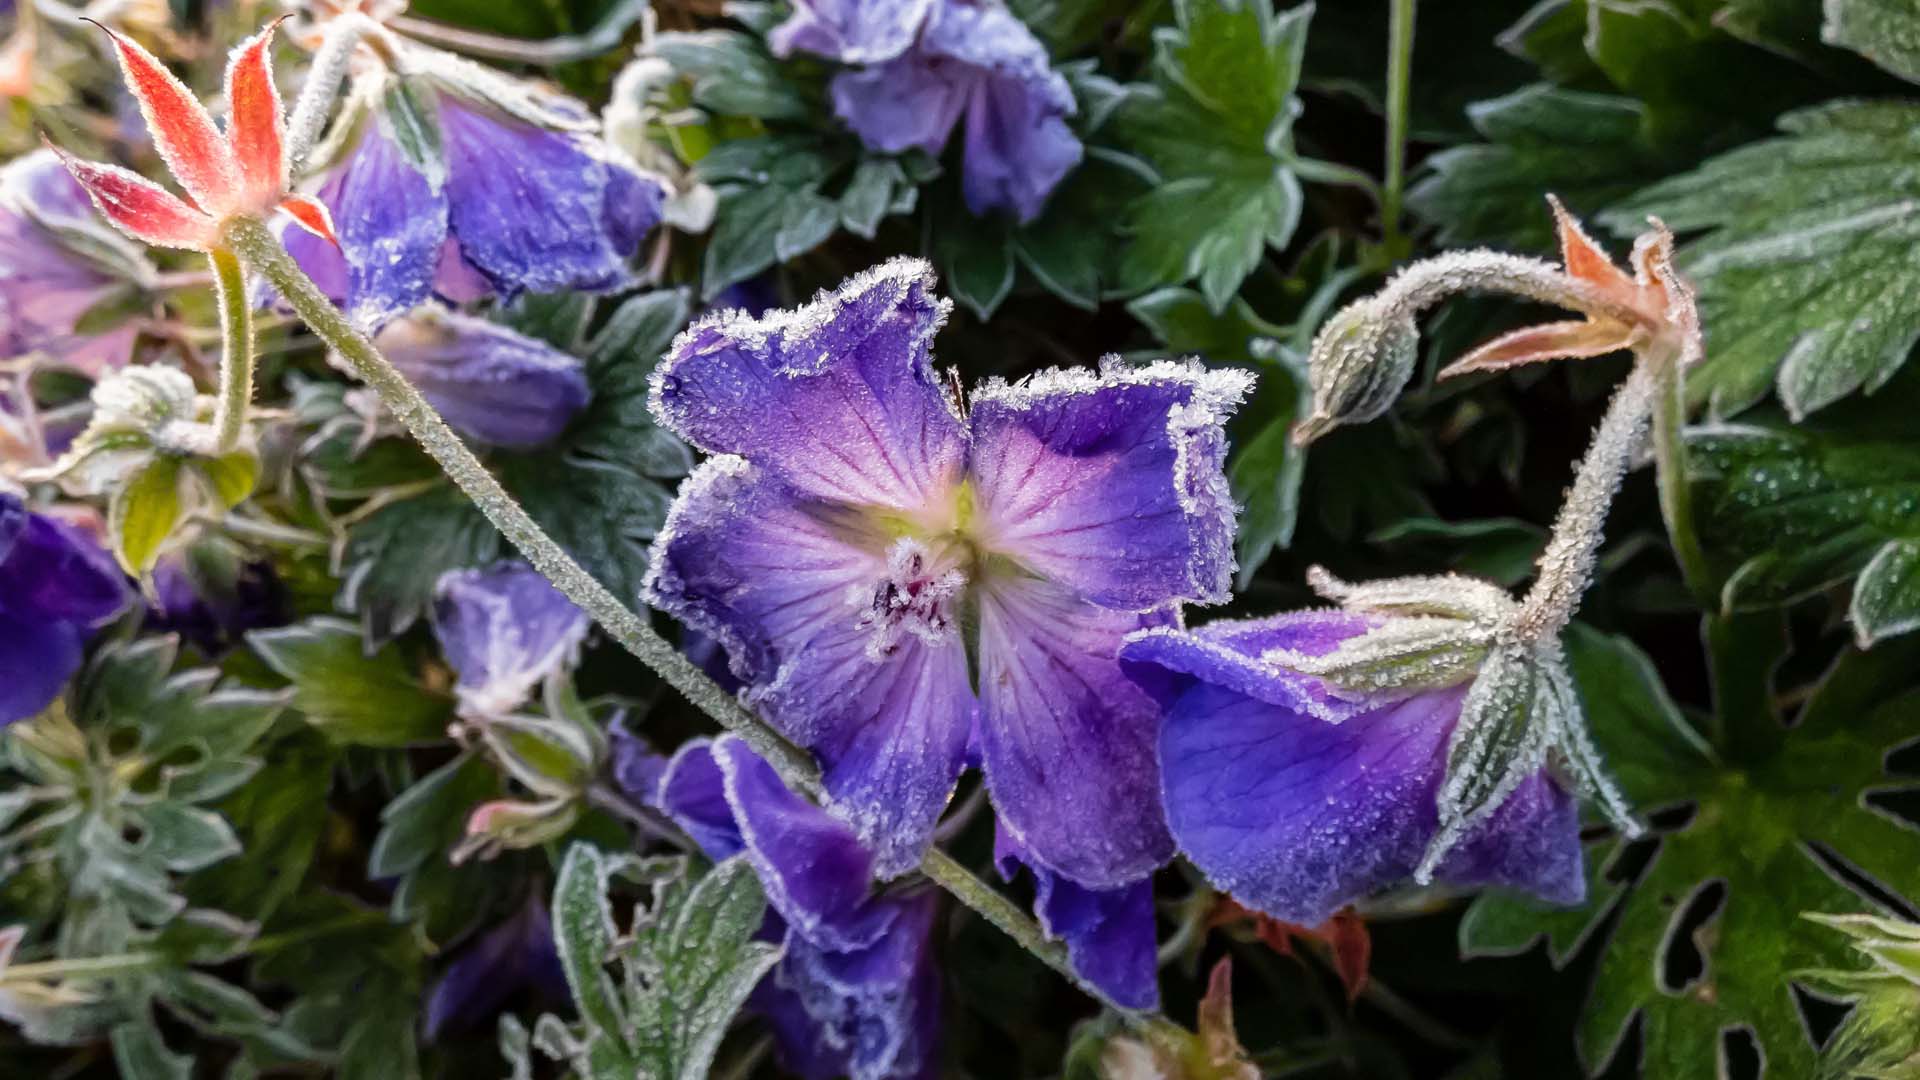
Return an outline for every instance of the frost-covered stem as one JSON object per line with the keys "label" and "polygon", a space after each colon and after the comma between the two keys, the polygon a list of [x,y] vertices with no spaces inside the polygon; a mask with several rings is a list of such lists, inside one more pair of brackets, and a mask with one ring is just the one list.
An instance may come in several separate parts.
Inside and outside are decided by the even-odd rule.
{"label": "frost-covered stem", "polygon": [[377,29],[369,19],[357,13],[348,13],[335,18],[328,26],[326,35],[316,52],[289,121],[285,150],[290,169],[297,174],[322,133],[355,49],[370,29]]}
{"label": "frost-covered stem", "polygon": [[1641,443],[1656,392],[1657,375],[1644,364],[1639,364],[1615,394],[1580,465],[1559,512],[1548,544],[1539,561],[1536,581],[1523,600],[1513,625],[1521,641],[1532,644],[1555,640],[1570,621],[1591,579],[1610,504]]}
{"label": "frost-covered stem", "polygon": [[[826,793],[811,758],[783,738],[719,686],[573,560],[500,485],[418,391],[316,287],[261,221],[240,217],[226,224],[227,240],[249,264],[257,268],[316,335],[345,359],[484,515],[564,595],[592,617],[615,640],[724,728],[734,733],[770,763],[789,787],[817,801]],[[937,848],[930,848],[919,865],[923,873],[1040,959],[1105,1004],[1113,1004],[1074,972],[1062,946],[1048,940],[1039,926],[1017,906]],[[1120,1010],[1132,1023],[1147,1028],[1172,1027],[1159,1015]]]}
{"label": "frost-covered stem", "polygon": [[142,951],[101,956],[54,960],[0,967],[0,985],[68,979],[104,978],[153,970],[167,966],[173,959],[162,953]]}
{"label": "frost-covered stem", "polygon": [[1410,111],[1410,87],[1416,6],[1416,0],[1389,0],[1390,10],[1388,35],[1385,170],[1381,207],[1383,239],[1389,248],[1396,247],[1401,240],[1400,226],[1405,182],[1405,163]]}
{"label": "frost-covered stem", "polygon": [[220,366],[220,389],[215,420],[216,453],[226,454],[237,446],[244,431],[252,396],[255,350],[251,304],[247,292],[246,276],[240,260],[231,248],[219,247],[208,253],[214,274],[222,334],[222,354]]}
{"label": "frost-covered stem", "polygon": [[1367,302],[1396,315],[1414,316],[1444,299],[1466,292],[1489,292],[1513,295],[1589,314],[1603,314],[1629,323],[1638,319],[1636,311],[1544,260],[1478,249],[1446,253],[1411,264],[1394,276],[1380,292]]}
{"label": "frost-covered stem", "polygon": [[749,712],[587,572],[534,522],[444,421],[422,395],[316,287],[259,219],[236,218],[226,225],[226,238],[281,294],[305,323],[351,366],[487,518],[528,561],[617,641],[726,729],[737,734],[777,769],[789,785],[817,799],[823,791],[810,758]]}
{"label": "frost-covered stem", "polygon": [[1641,361],[1654,365],[1658,391],[1653,413],[1653,448],[1659,499],[1670,542],[1689,593],[1707,610],[1715,610],[1718,605],[1710,571],[1695,528],[1688,470],[1688,451],[1685,440],[1686,405],[1682,365],[1677,357],[1663,356]]}
{"label": "frost-covered stem", "polygon": [[387,25],[405,36],[472,56],[542,66],[553,66],[592,58],[615,49],[628,28],[647,11],[647,0],[625,0],[585,34],[550,38],[536,41],[506,37],[448,25],[405,15],[389,18]]}

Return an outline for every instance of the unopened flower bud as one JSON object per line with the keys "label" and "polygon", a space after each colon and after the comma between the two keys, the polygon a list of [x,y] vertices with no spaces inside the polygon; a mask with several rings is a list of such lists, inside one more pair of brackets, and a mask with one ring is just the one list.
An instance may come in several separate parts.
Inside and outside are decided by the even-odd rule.
{"label": "unopened flower bud", "polygon": [[565,834],[577,820],[581,806],[576,800],[558,799],[537,802],[503,799],[487,802],[476,808],[469,817],[465,837],[450,855],[451,861],[458,864],[476,856],[485,861],[506,850],[518,850],[538,846]]}
{"label": "unopened flower bud", "polygon": [[1294,442],[1304,445],[1342,424],[1367,422],[1383,414],[1410,381],[1417,358],[1418,330],[1412,309],[1389,302],[1384,295],[1355,302],[1335,314],[1320,330],[1311,347],[1309,361],[1312,413],[1294,428]]}

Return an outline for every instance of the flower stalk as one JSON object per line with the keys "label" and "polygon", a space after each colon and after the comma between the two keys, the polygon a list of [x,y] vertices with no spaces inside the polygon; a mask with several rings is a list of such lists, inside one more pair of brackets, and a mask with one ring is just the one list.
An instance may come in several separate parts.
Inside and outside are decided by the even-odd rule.
{"label": "flower stalk", "polygon": [[238,256],[229,248],[219,247],[209,252],[220,313],[223,347],[220,368],[220,390],[215,419],[214,453],[223,455],[237,448],[244,432],[252,396],[255,361],[255,337],[244,269]]}

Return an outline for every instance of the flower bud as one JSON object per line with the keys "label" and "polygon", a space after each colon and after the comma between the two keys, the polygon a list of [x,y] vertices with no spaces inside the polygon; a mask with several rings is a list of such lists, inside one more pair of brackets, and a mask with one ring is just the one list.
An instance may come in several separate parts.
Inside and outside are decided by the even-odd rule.
{"label": "flower bud", "polygon": [[1920,1013],[1920,924],[1869,915],[1832,916],[1810,913],[1805,917],[1850,936],[1854,949],[1874,962],[1864,970],[1831,970],[1806,973],[1854,1004],[1823,1050],[1817,1080],[1841,1080],[1854,1077],[1920,1078],[1920,1027],[1914,1020]]}
{"label": "flower bud", "polygon": [[580,726],[564,718],[538,717],[490,717],[479,724],[481,737],[496,760],[517,780],[535,794],[549,799],[568,799],[580,796],[595,776],[602,756],[600,748]]}
{"label": "flower bud", "polygon": [[476,808],[469,817],[465,837],[450,855],[451,861],[458,864],[476,856],[485,860],[507,850],[517,850],[539,846],[566,833],[579,817],[580,803],[569,799],[555,799],[536,802],[502,799],[485,803]]}
{"label": "flower bud", "polygon": [[1308,355],[1312,413],[1294,428],[1294,441],[1302,446],[1341,424],[1366,422],[1383,414],[1411,379],[1417,358],[1418,330],[1411,308],[1376,297],[1355,302],[1335,314],[1319,331]]}

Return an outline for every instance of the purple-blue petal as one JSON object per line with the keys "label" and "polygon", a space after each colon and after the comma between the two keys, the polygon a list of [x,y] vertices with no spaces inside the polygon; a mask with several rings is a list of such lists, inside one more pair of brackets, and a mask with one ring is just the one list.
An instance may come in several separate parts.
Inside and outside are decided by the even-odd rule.
{"label": "purple-blue petal", "polygon": [[37,353],[92,375],[126,363],[139,329],[129,320],[95,333],[79,331],[83,317],[126,285],[125,281],[80,254],[54,230],[62,226],[99,230],[98,217],[85,193],[51,151],[37,151],[0,167],[0,357]]}
{"label": "purple-blue petal", "polygon": [[0,607],[0,728],[37,715],[52,703],[81,664],[84,634],[76,625],[66,622],[46,622],[21,616]]}
{"label": "purple-blue petal", "polygon": [[1002,828],[996,828],[995,862],[1004,880],[1012,881],[1023,866],[1034,872],[1036,890],[1035,912],[1048,936],[1065,942],[1073,969],[1120,1005],[1138,1009],[1158,1009],[1156,925],[1151,877],[1116,889],[1089,889],[1051,871],[1034,859],[1017,837]]}
{"label": "purple-blue petal", "polygon": [[132,598],[126,580],[107,552],[90,535],[67,523],[27,510],[19,497],[0,492],[0,608],[25,620],[72,624],[82,631],[94,629],[123,611]]}
{"label": "purple-blue petal", "polygon": [[150,629],[179,634],[211,656],[235,644],[247,630],[283,625],[289,620],[288,597],[270,562],[237,562],[218,580],[189,568],[185,555],[164,556],[152,572],[153,599],[149,603],[146,626]]}
{"label": "purple-blue petal", "polygon": [[913,42],[939,0],[795,0],[790,16],[770,33],[769,42],[776,55],[785,57],[796,51],[808,52],[847,64],[874,64],[900,56]]}
{"label": "purple-blue petal", "polygon": [[1120,671],[1116,655],[1126,633],[1165,622],[1167,616],[1112,611],[1090,605],[1051,583],[1029,579],[996,581],[983,588],[979,604],[981,733],[986,779],[1002,821],[1040,863],[1089,887],[1112,888],[1138,881],[1166,862],[1174,852],[1158,792],[1155,741],[1161,708],[1151,695]]}
{"label": "purple-blue petal", "polygon": [[[1322,648],[1328,636],[1327,619],[1285,615],[1258,623],[1230,623],[1223,634],[1146,634],[1129,641],[1125,651],[1131,665],[1158,668],[1157,658],[1174,658],[1183,688],[1171,697],[1159,745],[1168,820],[1182,852],[1214,883],[1247,905],[1292,923],[1317,925],[1348,904],[1409,876],[1439,827],[1435,798],[1444,775],[1446,749],[1466,692],[1464,686],[1429,692],[1395,703],[1363,707],[1335,724],[1272,692],[1287,676],[1261,682],[1218,660],[1219,647]],[[1436,877],[1457,884],[1503,884],[1561,902],[1584,895],[1577,824],[1571,800],[1549,775],[1534,776],[1440,866]],[[1182,656],[1180,637],[1194,639]],[[1212,681],[1215,671],[1227,672],[1227,681]]]}
{"label": "purple-blue petal", "polygon": [[330,209],[340,247],[300,229],[289,226],[284,235],[286,247],[305,270],[363,327],[375,328],[425,302],[432,293],[440,252],[448,233],[448,197],[446,191],[411,162],[386,130],[385,116],[366,120],[364,133],[315,194]]}
{"label": "purple-blue petal", "polygon": [[661,789],[672,760],[656,752],[648,741],[630,731],[624,711],[607,727],[611,759],[610,766],[616,786],[630,798],[648,807],[660,808]]}
{"label": "purple-blue petal", "polygon": [[1171,600],[1216,601],[1226,598],[1234,567],[1235,510],[1224,471],[1225,421],[1246,390],[1248,378],[1237,371],[1208,371],[1194,364],[1161,363],[1133,369],[1110,362],[1099,375],[1084,369],[1047,371],[1013,384],[995,380],[978,389],[971,399],[971,467],[994,550],[1104,606],[1140,610]]}
{"label": "purple-blue petal", "polygon": [[965,435],[955,407],[949,402],[931,368],[930,343],[950,306],[934,296],[932,270],[921,260],[897,259],[855,277],[804,307],[753,318],[735,310],[704,317],[679,337],[654,375],[652,406],[662,423],[709,453],[739,454],[810,495],[854,504],[917,509],[956,482],[965,452]]}
{"label": "purple-blue petal", "polygon": [[456,688],[465,707],[486,714],[507,712],[517,707],[538,683],[570,661],[590,627],[587,617],[536,571],[522,562],[505,562],[483,569],[446,572],[437,583],[432,623],[443,650],[457,677]]}
{"label": "purple-blue petal", "polygon": [[711,742],[705,739],[695,739],[683,745],[673,756],[660,780],[656,801],[661,809],[682,828],[708,858],[718,862],[737,854],[744,848],[745,842],[726,794],[725,776],[714,754]]}
{"label": "purple-blue petal", "polygon": [[488,320],[442,311],[430,311],[389,323],[376,339],[383,352],[423,393],[453,428],[482,443],[516,449],[537,448],[557,438],[590,400],[591,391],[580,359]]}
{"label": "purple-blue petal", "polygon": [[511,297],[522,291],[610,290],[632,282],[626,262],[658,213],[658,185],[625,169],[617,178],[601,151],[580,134],[545,129],[443,96],[439,112],[448,167],[446,186],[450,226],[465,261],[484,276],[502,296]]}
{"label": "purple-blue petal", "polygon": [[915,148],[935,157],[941,153],[967,104],[976,82],[966,70],[942,63],[917,49],[885,63],[836,75],[830,86],[836,114],[871,149],[885,153],[899,153]]}
{"label": "purple-blue petal", "polygon": [[423,1010],[424,1037],[431,1043],[443,1034],[477,1027],[497,1014],[503,1004],[522,988],[531,987],[550,1000],[564,1000],[568,992],[564,973],[552,935],[549,915],[543,903],[536,898],[530,900],[514,916],[487,930],[458,950],[429,991]]}
{"label": "purple-blue petal", "polygon": [[1278,649],[1310,656],[1322,655],[1373,625],[1367,618],[1337,609],[1293,612],[1279,617],[1243,620],[1216,620],[1191,633],[1170,627],[1151,629],[1131,635],[1122,651],[1122,667],[1139,681],[1165,672],[1217,685],[1266,702],[1333,721],[1343,720],[1366,706],[1334,695],[1321,680],[1304,676],[1261,660],[1262,653]]}

